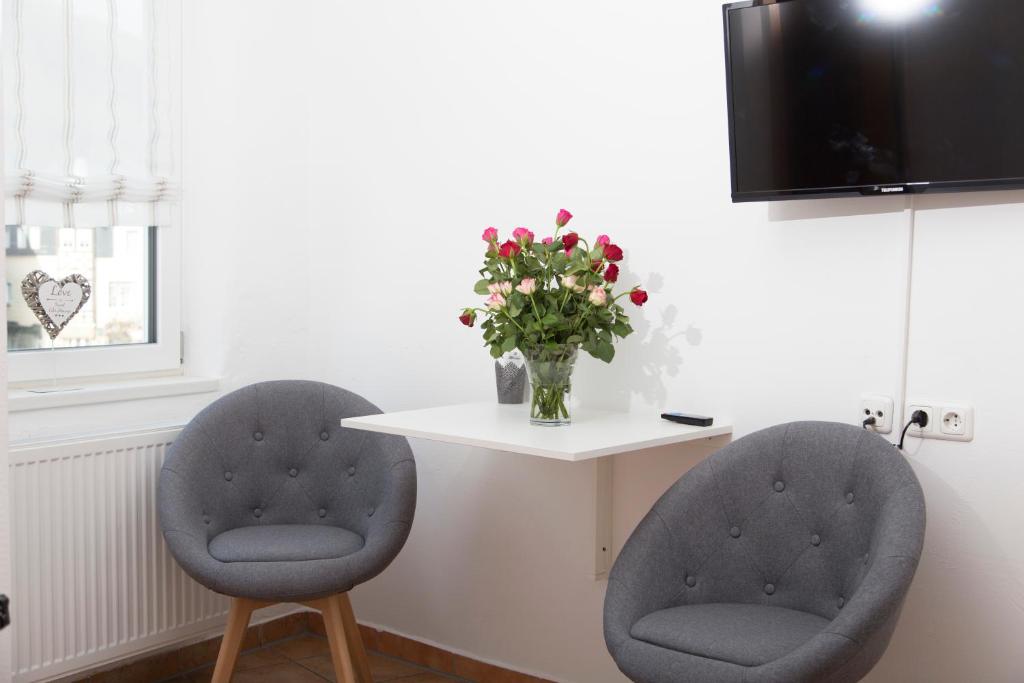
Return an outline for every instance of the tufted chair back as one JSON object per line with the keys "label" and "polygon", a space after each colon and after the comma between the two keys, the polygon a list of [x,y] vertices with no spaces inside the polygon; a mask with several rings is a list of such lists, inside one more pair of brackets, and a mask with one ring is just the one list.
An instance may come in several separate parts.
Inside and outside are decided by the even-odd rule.
{"label": "tufted chair back", "polygon": [[924,528],[924,500],[918,481],[904,457],[889,442],[863,429],[840,424],[804,422],[778,426],[754,433],[727,446],[686,474],[659,500],[624,549],[611,579],[627,580],[639,557],[633,557],[666,527],[674,545],[666,553],[660,577],[651,580],[664,588],[647,592],[648,605],[638,606],[638,614],[675,606],[705,603],[742,603],[772,605],[811,613],[834,620],[878,559],[907,558],[915,565],[921,551]]}
{"label": "tufted chair back", "polygon": [[[204,409],[180,434],[163,467],[187,479],[188,504],[197,508],[179,512],[202,520],[205,542],[225,531],[252,525],[305,524],[334,525],[368,538],[374,525],[413,518],[415,481],[409,494],[408,473],[394,467],[399,462],[411,463],[412,454],[405,440],[340,427],[340,418],[380,413],[374,405],[351,392],[326,384],[307,381],[275,381],[252,385],[228,394]],[[184,526],[171,520],[171,527]]]}

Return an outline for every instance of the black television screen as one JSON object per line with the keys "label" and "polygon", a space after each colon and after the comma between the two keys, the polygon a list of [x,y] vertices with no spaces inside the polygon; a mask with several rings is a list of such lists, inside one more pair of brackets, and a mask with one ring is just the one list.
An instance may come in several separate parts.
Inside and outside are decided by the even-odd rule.
{"label": "black television screen", "polygon": [[724,6],[734,201],[1024,187],[1024,2],[1017,0],[754,0]]}

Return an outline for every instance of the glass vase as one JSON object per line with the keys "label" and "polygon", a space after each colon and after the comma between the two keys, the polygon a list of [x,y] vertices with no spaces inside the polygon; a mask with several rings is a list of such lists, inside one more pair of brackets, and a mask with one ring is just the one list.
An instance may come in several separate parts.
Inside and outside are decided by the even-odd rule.
{"label": "glass vase", "polygon": [[535,425],[548,426],[559,426],[571,424],[570,404],[571,388],[571,378],[577,356],[577,348],[573,346],[563,346],[556,349],[544,348],[530,351],[526,355],[531,388],[530,422]]}

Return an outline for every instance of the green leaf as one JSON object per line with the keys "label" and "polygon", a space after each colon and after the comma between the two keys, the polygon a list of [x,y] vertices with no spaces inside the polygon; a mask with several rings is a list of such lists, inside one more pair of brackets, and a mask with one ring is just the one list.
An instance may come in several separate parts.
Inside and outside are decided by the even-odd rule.
{"label": "green leaf", "polygon": [[603,340],[599,341],[593,354],[597,358],[607,363],[611,363],[615,354],[615,350],[613,345]]}
{"label": "green leaf", "polygon": [[489,293],[488,288],[490,281],[487,279],[481,279],[475,284],[474,288],[474,292],[479,295],[486,295]]}
{"label": "green leaf", "polygon": [[490,348],[490,355],[494,358],[500,358],[503,353],[500,346],[496,344],[492,344]]}
{"label": "green leaf", "polygon": [[552,326],[557,325],[560,319],[558,315],[552,313],[547,315],[542,318],[541,322],[546,326]]}
{"label": "green leaf", "polygon": [[517,336],[512,336],[506,338],[500,347],[502,352],[506,353],[510,352],[516,348],[518,341]]}
{"label": "green leaf", "polygon": [[583,337],[579,335],[570,335],[566,340],[566,344],[577,344],[583,342]]}
{"label": "green leaf", "polygon": [[624,322],[621,319],[616,321],[612,328],[612,332],[618,337],[623,338],[627,336],[633,332],[633,328],[628,323]]}

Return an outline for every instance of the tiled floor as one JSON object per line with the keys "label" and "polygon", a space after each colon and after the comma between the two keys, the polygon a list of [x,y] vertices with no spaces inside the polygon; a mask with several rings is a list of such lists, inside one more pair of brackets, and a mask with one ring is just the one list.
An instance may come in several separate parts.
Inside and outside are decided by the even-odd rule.
{"label": "tiled floor", "polygon": [[[231,683],[321,683],[325,680],[335,682],[335,678],[327,639],[314,635],[306,634],[243,653],[238,662]],[[435,672],[375,653],[370,653],[369,657],[375,683],[394,681],[400,683],[448,683],[464,680]],[[212,673],[212,665],[169,679],[169,683],[209,683]]]}

